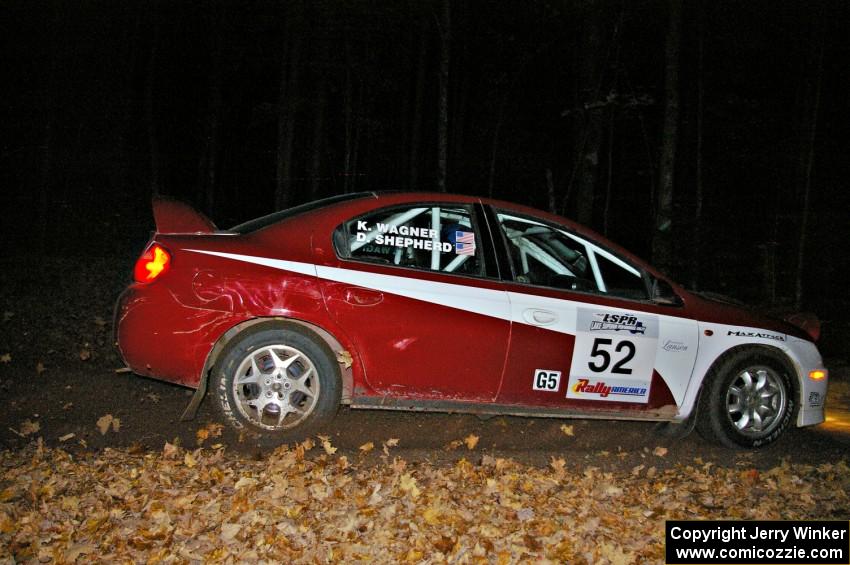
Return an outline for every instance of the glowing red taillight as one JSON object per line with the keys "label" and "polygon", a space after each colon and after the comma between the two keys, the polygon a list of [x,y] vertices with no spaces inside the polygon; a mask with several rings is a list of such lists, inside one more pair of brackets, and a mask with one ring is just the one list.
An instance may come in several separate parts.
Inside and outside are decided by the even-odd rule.
{"label": "glowing red taillight", "polygon": [[170,266],[171,260],[171,256],[165,248],[155,242],[140,256],[135,265],[134,270],[134,280],[138,283],[148,283],[152,282],[166,272]]}

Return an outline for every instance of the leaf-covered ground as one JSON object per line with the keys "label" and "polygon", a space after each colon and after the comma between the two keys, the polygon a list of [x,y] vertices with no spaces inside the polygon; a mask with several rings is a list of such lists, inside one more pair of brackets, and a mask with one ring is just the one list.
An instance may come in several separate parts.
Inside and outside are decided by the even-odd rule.
{"label": "leaf-covered ground", "polygon": [[96,559],[106,562],[307,562],[513,563],[520,562],[622,563],[663,562],[664,520],[708,518],[741,519],[847,519],[850,509],[850,470],[845,462],[812,466],[788,463],[762,472],[752,468],[724,468],[700,461],[663,470],[641,465],[624,472],[604,472],[590,465],[580,472],[570,470],[563,459],[553,459],[548,467],[531,466],[474,452],[450,465],[410,464],[393,455],[393,441],[385,442],[382,464],[363,464],[338,453],[325,437],[280,449],[259,460],[231,456],[221,444],[189,450],[167,443],[161,451],[115,449],[74,454],[33,442],[25,450],[0,452],[0,558],[0,562],[85,562]]}

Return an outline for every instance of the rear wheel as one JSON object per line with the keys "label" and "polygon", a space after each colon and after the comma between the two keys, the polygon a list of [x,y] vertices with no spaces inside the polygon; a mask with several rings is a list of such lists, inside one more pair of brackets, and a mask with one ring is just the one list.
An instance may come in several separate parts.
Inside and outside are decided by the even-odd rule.
{"label": "rear wheel", "polygon": [[702,436],[730,447],[759,448],[775,442],[791,424],[795,406],[790,373],[785,364],[774,354],[767,351],[746,349],[733,353],[721,360],[709,373],[700,398],[697,427]]}
{"label": "rear wheel", "polygon": [[328,352],[318,340],[305,333],[290,329],[262,329],[236,339],[221,357],[212,374],[212,386],[219,409],[233,427],[251,432],[262,439],[279,442],[301,439],[313,433],[332,418],[339,406],[341,391],[341,383],[339,373]]}

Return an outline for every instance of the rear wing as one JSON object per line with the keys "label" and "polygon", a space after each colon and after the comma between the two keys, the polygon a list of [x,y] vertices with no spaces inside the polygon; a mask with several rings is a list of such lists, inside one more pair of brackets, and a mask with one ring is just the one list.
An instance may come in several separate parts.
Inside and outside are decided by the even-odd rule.
{"label": "rear wing", "polygon": [[189,234],[210,234],[216,232],[217,228],[213,222],[202,213],[186,203],[166,197],[158,196],[153,198],[152,205],[157,233],[168,234],[180,233]]}

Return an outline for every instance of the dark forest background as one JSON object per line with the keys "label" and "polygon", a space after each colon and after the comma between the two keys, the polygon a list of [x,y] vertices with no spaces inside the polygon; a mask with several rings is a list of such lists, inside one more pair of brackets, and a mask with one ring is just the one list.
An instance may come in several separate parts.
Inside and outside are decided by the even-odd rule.
{"label": "dark forest background", "polygon": [[149,197],[166,193],[191,202],[222,227],[319,197],[362,190],[432,190],[492,196],[555,211],[585,223],[653,262],[687,285],[774,307],[813,309],[830,324],[850,315],[846,296],[850,159],[850,50],[847,2],[667,0],[496,2],[474,0],[211,2],[4,2],[0,9],[3,81],[0,160],[1,251],[5,257],[118,257],[117,270],[139,253],[153,226]]}

